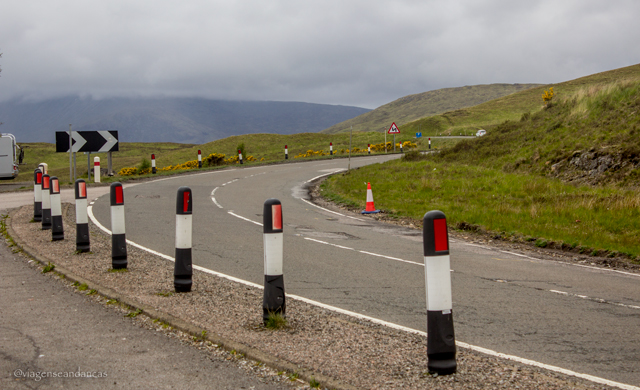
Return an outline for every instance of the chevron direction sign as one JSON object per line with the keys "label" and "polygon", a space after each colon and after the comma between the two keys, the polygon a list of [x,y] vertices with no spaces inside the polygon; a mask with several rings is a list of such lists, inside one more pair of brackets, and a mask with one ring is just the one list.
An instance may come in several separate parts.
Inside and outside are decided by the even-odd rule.
{"label": "chevron direction sign", "polygon": [[[110,152],[119,150],[118,135],[118,130],[107,130],[105,131],[73,131],[72,152]],[[64,131],[62,132],[56,132],[56,152],[69,152],[69,131]]]}

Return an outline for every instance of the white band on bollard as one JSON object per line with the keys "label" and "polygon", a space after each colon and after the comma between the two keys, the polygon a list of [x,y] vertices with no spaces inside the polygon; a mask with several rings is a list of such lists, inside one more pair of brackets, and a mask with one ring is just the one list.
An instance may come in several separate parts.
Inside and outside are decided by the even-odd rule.
{"label": "white band on bollard", "polygon": [[450,255],[441,256],[425,257],[424,256],[427,310],[432,311],[451,311],[452,307],[452,289],[450,277],[443,277],[443,275],[449,276],[450,272]]}
{"label": "white band on bollard", "polygon": [[263,234],[264,252],[264,265],[265,275],[283,275],[283,233],[273,233],[271,234]]}
{"label": "white band on bollard", "polygon": [[192,215],[184,215],[176,214],[176,234],[175,247],[182,249],[188,249],[192,248]]}
{"label": "white band on bollard", "polygon": [[76,223],[79,224],[87,224],[88,222],[88,216],[87,212],[88,202],[86,198],[84,199],[76,199]]}
{"label": "white band on bollard", "polygon": [[112,234],[125,234],[125,216],[124,205],[114,205],[110,207],[111,216]]}

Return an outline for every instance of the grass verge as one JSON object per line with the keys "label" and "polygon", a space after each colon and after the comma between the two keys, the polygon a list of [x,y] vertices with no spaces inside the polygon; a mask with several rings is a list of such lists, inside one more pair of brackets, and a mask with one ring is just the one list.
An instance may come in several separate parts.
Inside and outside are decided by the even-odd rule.
{"label": "grass verge", "polygon": [[430,210],[442,210],[447,217],[449,226],[462,228],[477,227],[506,236],[519,236],[523,239],[538,243],[538,247],[546,247],[553,243],[561,243],[563,247],[574,248],[583,247],[592,248],[602,255],[616,252],[640,263],[640,194],[636,191],[619,188],[599,188],[569,185],[556,180],[532,174],[517,174],[491,168],[446,162],[433,159],[428,159],[418,162],[396,161],[368,166],[329,178],[320,186],[324,197],[351,205],[355,204],[364,209],[366,197],[366,182],[371,182],[377,209],[381,208],[393,217],[408,217],[421,221],[424,214]]}

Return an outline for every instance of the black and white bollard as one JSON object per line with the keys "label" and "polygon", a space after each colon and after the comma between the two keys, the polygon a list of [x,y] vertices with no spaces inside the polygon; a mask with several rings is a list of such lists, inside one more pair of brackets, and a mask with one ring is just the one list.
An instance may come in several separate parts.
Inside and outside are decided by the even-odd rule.
{"label": "black and white bollard", "polygon": [[51,214],[51,219],[52,241],[64,240],[64,230],[63,225],[61,205],[60,190],[59,181],[57,177],[50,177],[50,192]]}
{"label": "black and white bollard", "polygon": [[429,138],[428,141],[429,149],[431,149],[431,138]]}
{"label": "black and white bollard", "polygon": [[50,189],[50,177],[47,173],[42,176],[42,220],[41,222],[42,230],[46,230],[51,229],[52,224],[51,219],[51,212]]}
{"label": "black and white bollard", "polygon": [[192,268],[192,190],[188,187],[180,187],[177,194],[176,209],[176,227],[175,250],[174,282],[175,292],[191,292],[193,271]]}
{"label": "black and white bollard", "polygon": [[156,168],[155,154],[152,154],[151,157],[151,172],[152,174],[156,174],[157,171]]}
{"label": "black and white bollard", "polygon": [[332,142],[330,142],[330,155],[333,155],[333,149]]}
{"label": "black and white bollard", "polygon": [[118,269],[127,268],[127,254],[125,230],[125,220],[124,199],[122,183],[116,182],[110,185],[110,204],[112,240],[112,269]]}
{"label": "black and white bollard", "polygon": [[285,160],[288,159],[288,145],[285,145]]}
{"label": "black and white bollard", "polygon": [[283,223],[281,202],[276,199],[269,199],[264,202],[263,217],[264,265],[264,274],[263,319],[266,322],[271,313],[285,315],[285,298],[283,274]]}
{"label": "black and white bollard", "polygon": [[42,171],[38,168],[34,170],[34,213],[33,220],[37,222],[41,222],[42,220]]}
{"label": "black and white bollard", "polygon": [[40,163],[38,166],[38,168],[42,171],[43,175],[46,174],[48,174],[48,164],[46,163]]}
{"label": "black and white bollard", "polygon": [[241,164],[243,164],[243,159],[241,150],[238,150],[238,156],[240,165]]}
{"label": "black and white bollard", "polygon": [[81,252],[86,252],[90,251],[90,243],[88,219],[87,206],[87,188],[86,183],[82,178],[75,181],[75,200],[76,222],[76,251]]}
{"label": "black and white bollard", "polygon": [[202,168],[202,161],[201,150],[198,150],[198,168]]}
{"label": "black and white bollard", "polygon": [[368,145],[368,153],[370,156],[371,152],[371,148],[369,143]]}
{"label": "black and white bollard", "polygon": [[100,157],[96,157],[98,156],[94,157],[94,183],[99,183],[101,182],[100,171]]}
{"label": "black and white bollard", "polygon": [[452,312],[452,296],[449,245],[446,218],[443,212],[435,210],[427,212],[423,219],[423,238],[425,269],[426,299],[427,305],[427,341],[428,371],[442,375],[455,373],[457,368],[455,339]]}

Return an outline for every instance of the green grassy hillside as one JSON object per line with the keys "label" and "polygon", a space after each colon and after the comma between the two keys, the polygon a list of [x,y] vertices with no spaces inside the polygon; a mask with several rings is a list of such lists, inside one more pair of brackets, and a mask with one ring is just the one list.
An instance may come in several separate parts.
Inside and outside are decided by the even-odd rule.
{"label": "green grassy hillside", "polygon": [[[352,125],[354,131],[386,131],[393,122],[401,127],[405,124],[424,117],[473,106],[501,97],[539,86],[539,84],[492,84],[490,85],[479,85],[441,89],[413,95],[406,96],[384,105],[372,111],[340,123],[322,131],[324,133],[336,133],[348,131]],[[406,129],[401,128],[402,132]]]}
{"label": "green grassy hillside", "polygon": [[465,140],[442,152],[438,159],[454,163],[482,166],[507,172],[536,174],[560,178],[564,181],[595,185],[614,184],[625,187],[638,187],[640,175],[640,78],[635,81],[623,81],[584,87],[569,95],[564,95],[550,106],[535,113],[522,115],[518,121],[506,121],[490,130],[488,135],[477,139]]}
{"label": "green grassy hillside", "polygon": [[487,232],[496,239],[531,242],[540,247],[550,247],[598,256],[605,256],[640,263],[640,66],[633,66],[555,85],[556,96],[549,105],[543,107],[542,88],[522,92],[468,109],[469,115],[456,118],[458,126],[480,124],[471,119],[501,121],[489,128],[486,136],[462,141],[434,155],[413,155],[403,160],[362,168],[350,173],[333,177],[324,184],[323,192],[328,197],[348,205],[364,208],[366,188],[361,183],[368,180],[374,186],[376,205],[392,217],[413,219],[418,226],[425,212],[436,208],[445,212],[450,226]]}
{"label": "green grassy hillside", "polygon": [[479,129],[483,128],[489,130],[507,120],[517,120],[525,113],[532,114],[541,110],[543,105],[541,97],[544,91],[553,86],[556,96],[556,100],[574,95],[578,90],[591,87],[595,87],[625,80],[640,80],[640,64],[631,66],[592,75],[561,83],[538,86],[482,103],[472,107],[450,111],[438,115],[426,116],[404,124],[402,130],[411,133],[422,131],[424,135],[446,134],[457,135],[462,133],[473,134]]}

